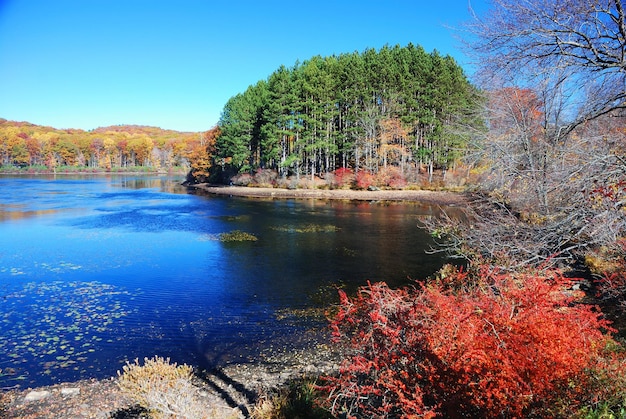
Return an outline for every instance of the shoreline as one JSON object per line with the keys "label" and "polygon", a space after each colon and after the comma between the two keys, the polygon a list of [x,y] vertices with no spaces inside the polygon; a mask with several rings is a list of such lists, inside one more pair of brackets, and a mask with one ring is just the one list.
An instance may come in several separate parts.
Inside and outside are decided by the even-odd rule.
{"label": "shoreline", "polygon": [[443,191],[415,190],[378,190],[374,191],[338,189],[333,190],[319,189],[289,189],[262,187],[222,186],[207,184],[195,184],[186,186],[210,194],[226,196],[232,196],[254,198],[290,199],[326,199],[372,201],[399,201],[429,203],[451,206],[464,205],[467,201],[462,193]]}
{"label": "shoreline", "polygon": [[[335,373],[338,369],[341,361],[340,350],[327,344],[318,342],[307,348],[301,349],[265,353],[262,361],[233,363],[207,370],[196,370],[192,379],[194,386],[200,393],[207,412],[223,412],[223,415],[208,417],[226,417],[240,419],[250,417],[243,412],[249,412],[257,402],[286,386],[291,381]],[[143,417],[136,415],[146,412],[138,408],[137,401],[118,387],[116,376],[102,378],[86,378],[73,382],[65,382],[37,387],[6,389],[0,390],[0,417],[11,419],[32,419],[46,417],[51,413],[56,417],[105,418],[113,417],[118,418]]]}
{"label": "shoreline", "polygon": [[92,175],[97,176],[120,175],[139,175],[180,176],[184,177],[185,173],[181,172],[143,171],[56,171],[58,172],[50,171],[42,171],[30,172],[26,171],[14,172],[0,172],[0,176],[46,176],[69,175]]}

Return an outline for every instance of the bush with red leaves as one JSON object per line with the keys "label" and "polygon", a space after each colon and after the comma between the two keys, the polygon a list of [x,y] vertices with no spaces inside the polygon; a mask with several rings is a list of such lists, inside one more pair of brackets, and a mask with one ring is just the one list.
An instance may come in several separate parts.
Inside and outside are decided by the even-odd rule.
{"label": "bush with red leaves", "polygon": [[[455,270],[449,276],[415,288],[391,289],[382,282],[362,288],[353,299],[340,290],[341,306],[331,325],[336,339],[346,344],[350,353],[336,377],[329,377],[325,387],[330,393],[329,402],[334,413],[345,413],[349,418],[482,417],[566,417],[603,395],[589,393],[596,383],[594,378],[601,363],[603,351],[609,343],[616,344],[607,333],[610,329],[596,307],[580,303],[580,296],[571,289],[572,281],[559,273],[510,275],[483,267],[470,278],[466,272]],[[614,371],[624,371],[623,365]]]}
{"label": "bush with red leaves", "polygon": [[339,168],[334,171],[334,178],[333,187],[340,189],[345,188],[349,188],[353,183],[355,179],[353,170],[348,168]]}
{"label": "bush with red leaves", "polygon": [[356,185],[358,189],[367,189],[375,184],[375,179],[373,175],[369,172],[364,170],[360,170],[356,175]]}

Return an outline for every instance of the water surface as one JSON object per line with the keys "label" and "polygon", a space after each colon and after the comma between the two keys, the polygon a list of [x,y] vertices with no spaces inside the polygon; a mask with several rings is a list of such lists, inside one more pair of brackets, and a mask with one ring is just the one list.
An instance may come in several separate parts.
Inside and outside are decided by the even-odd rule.
{"label": "water surface", "polygon": [[[158,355],[201,367],[256,360],[261,352],[274,345],[306,345],[314,335],[303,333],[312,323],[287,314],[291,311],[327,303],[335,298],[334,286],[353,289],[370,281],[385,281],[395,286],[431,275],[443,262],[440,256],[425,253],[433,245],[429,236],[418,227],[420,218],[437,213],[438,209],[426,204],[392,204],[315,200],[268,200],[200,195],[181,186],[177,177],[117,176],[49,177],[0,177],[0,387],[43,385],[92,377],[101,378],[114,375],[127,360]],[[219,234],[239,229],[255,235],[257,242],[225,243],[218,240]]]}

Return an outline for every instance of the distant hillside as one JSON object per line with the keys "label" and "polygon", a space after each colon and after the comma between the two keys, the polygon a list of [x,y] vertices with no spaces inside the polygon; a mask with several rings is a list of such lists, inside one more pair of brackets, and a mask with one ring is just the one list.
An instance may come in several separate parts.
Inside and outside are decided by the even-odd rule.
{"label": "distant hillside", "polygon": [[51,170],[61,167],[72,167],[77,169],[98,171],[121,170],[136,168],[153,171],[162,170],[189,170],[194,164],[193,158],[203,146],[205,133],[181,132],[154,127],[135,125],[122,125],[98,128],[90,131],[78,129],[60,129],[23,122],[11,121],[0,118],[0,167],[4,170],[21,170],[34,167]]}
{"label": "distant hillside", "polygon": [[100,127],[90,131],[91,132],[127,132],[133,134],[140,134],[155,135],[157,136],[162,135],[187,134],[191,134],[194,132],[183,132],[172,130],[164,129],[157,127],[141,125],[114,125],[112,126]]}

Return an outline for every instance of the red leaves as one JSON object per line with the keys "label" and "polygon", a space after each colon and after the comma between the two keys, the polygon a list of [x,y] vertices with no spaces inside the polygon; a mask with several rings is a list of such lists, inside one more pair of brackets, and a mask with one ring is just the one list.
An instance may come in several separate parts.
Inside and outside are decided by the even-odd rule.
{"label": "red leaves", "polygon": [[358,189],[366,189],[375,184],[375,179],[373,175],[369,172],[365,170],[360,170],[356,175],[356,185]]}
{"label": "red leaves", "polygon": [[470,288],[454,285],[455,281],[467,282],[466,273],[458,272],[443,283],[433,283],[417,289],[411,288],[392,290],[383,283],[368,284],[353,299],[340,292],[342,306],[332,325],[338,338],[343,339],[352,350],[352,356],[343,365],[339,376],[329,380],[334,406],[342,405],[349,415],[356,414],[362,417],[387,417],[457,416],[464,415],[478,417],[550,415],[555,407],[567,399],[572,407],[585,396],[583,391],[589,380],[589,372],[609,338],[602,333],[608,326],[594,307],[580,304],[569,290],[571,281],[557,272],[548,277],[537,275],[510,276],[483,269]]}
{"label": "red leaves", "polygon": [[352,169],[343,167],[334,171],[334,186],[338,188],[347,188],[351,187],[354,180],[354,173]]}
{"label": "red leaves", "polygon": [[613,182],[606,185],[602,185],[598,186],[591,192],[592,196],[599,196],[607,199],[611,201],[616,202],[624,197],[626,193],[626,181],[622,180],[618,180],[620,181]]}

